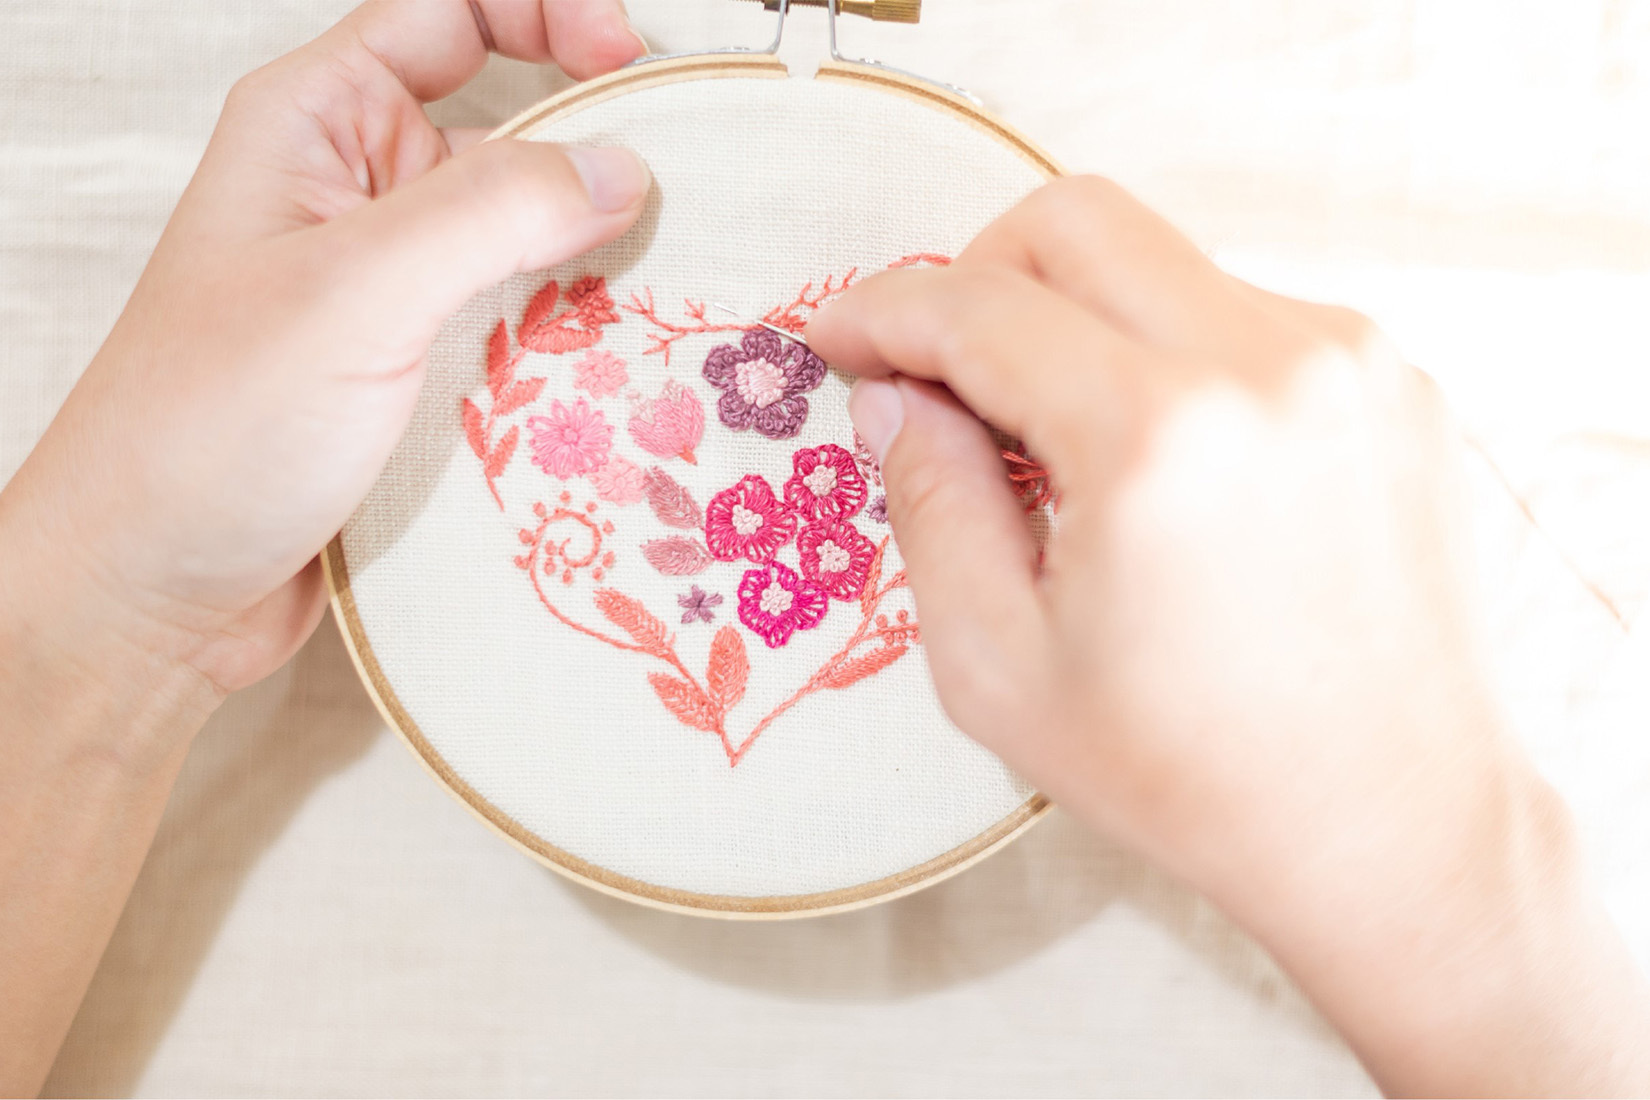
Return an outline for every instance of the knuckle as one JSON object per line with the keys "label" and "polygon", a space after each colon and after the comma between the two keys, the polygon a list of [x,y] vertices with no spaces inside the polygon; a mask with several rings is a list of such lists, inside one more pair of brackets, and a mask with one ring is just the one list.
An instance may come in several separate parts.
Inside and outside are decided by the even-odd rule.
{"label": "knuckle", "polygon": [[278,78],[273,65],[266,65],[242,75],[232,84],[225,97],[224,110],[225,115],[241,114],[267,101],[272,96]]}
{"label": "knuckle", "polygon": [[1051,231],[1069,233],[1074,225],[1093,227],[1111,222],[1126,205],[1129,195],[1121,185],[1106,177],[1089,174],[1061,178],[1044,186],[1028,200],[1039,220],[1049,224]]}
{"label": "knuckle", "polygon": [[1325,306],[1325,315],[1332,338],[1341,349],[1370,364],[1381,364],[1394,358],[1393,350],[1383,331],[1370,317],[1356,310],[1342,306]]}

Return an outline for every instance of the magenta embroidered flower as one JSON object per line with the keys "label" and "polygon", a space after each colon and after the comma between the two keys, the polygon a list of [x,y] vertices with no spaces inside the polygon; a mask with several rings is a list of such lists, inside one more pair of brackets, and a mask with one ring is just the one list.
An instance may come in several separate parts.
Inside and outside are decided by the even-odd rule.
{"label": "magenta embroidered flower", "polygon": [[679,457],[691,464],[696,464],[694,449],[702,440],[704,425],[703,407],[696,395],[672,378],[664,383],[660,396],[655,399],[636,399],[628,425],[631,436],[649,453],[662,457]]}
{"label": "magenta embroidered flower", "polygon": [[875,545],[851,524],[834,520],[824,520],[807,525],[798,536],[798,549],[802,574],[808,582],[838,600],[851,601],[858,599],[864,589],[872,560],[876,551]]}
{"label": "magenta embroidered flower", "polygon": [[783,564],[774,561],[764,568],[750,570],[745,573],[738,587],[738,617],[743,624],[763,639],[771,649],[786,645],[796,630],[812,629],[825,619],[828,603],[825,593],[811,585]]}
{"label": "magenta embroidered flower", "polygon": [[786,501],[805,519],[847,519],[857,514],[866,502],[868,491],[866,483],[850,453],[839,445],[825,444],[818,447],[798,450],[793,457],[794,474],[784,485]]}
{"label": "magenta embroidered flower", "polygon": [[537,416],[530,418],[532,461],[547,473],[564,480],[595,471],[606,464],[610,455],[613,431],[601,412],[591,410],[582,397],[570,409],[559,400],[552,401],[549,417]]}
{"label": "magenta embroidered flower", "polygon": [[714,496],[705,510],[706,544],[714,558],[723,561],[732,561],[743,557],[757,564],[769,563],[797,531],[797,517],[774,493],[768,482],[759,475],[748,475],[734,486]]}
{"label": "magenta embroidered flower", "polygon": [[574,387],[590,393],[593,398],[604,398],[618,392],[629,380],[627,364],[615,354],[599,349],[591,349],[574,367]]}
{"label": "magenta embroidered flower", "polygon": [[723,392],[718,402],[718,414],[723,423],[734,430],[752,429],[773,440],[795,437],[808,416],[809,404],[804,394],[818,387],[825,377],[825,363],[802,344],[785,340],[775,333],[759,329],[746,332],[739,346],[721,345],[710,351],[703,368],[703,377]]}
{"label": "magenta embroidered flower", "polygon": [[680,620],[685,626],[696,621],[711,622],[715,619],[715,609],[724,602],[721,594],[707,594],[699,585],[693,585],[689,593],[678,596],[678,605],[685,610]]}
{"label": "magenta embroidered flower", "polygon": [[645,493],[645,476],[643,471],[629,460],[620,455],[615,454],[601,467],[588,476],[600,499],[619,505],[633,504],[641,500]]}

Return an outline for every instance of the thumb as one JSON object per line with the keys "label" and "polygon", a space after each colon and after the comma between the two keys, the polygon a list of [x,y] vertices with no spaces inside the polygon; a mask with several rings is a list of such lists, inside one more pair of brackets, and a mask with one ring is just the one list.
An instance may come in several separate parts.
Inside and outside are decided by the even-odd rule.
{"label": "thumb", "polygon": [[366,317],[422,349],[443,322],[476,293],[516,273],[554,265],[617,238],[637,220],[652,181],[646,166],[636,155],[622,148],[558,146],[546,143],[496,139],[448,159],[426,175],[316,229],[333,237],[324,251],[337,266],[335,276],[346,291],[333,297],[356,318]]}
{"label": "thumb", "polygon": [[1028,660],[1042,636],[1040,604],[1037,595],[1037,554],[1027,519],[1007,480],[1001,450],[988,429],[944,387],[896,375],[893,381],[865,379],[855,384],[849,409],[857,430],[879,458],[888,495],[888,511],[916,603],[923,639],[940,697],[955,722],[971,735],[988,737],[1009,718],[1001,709],[1023,694]]}

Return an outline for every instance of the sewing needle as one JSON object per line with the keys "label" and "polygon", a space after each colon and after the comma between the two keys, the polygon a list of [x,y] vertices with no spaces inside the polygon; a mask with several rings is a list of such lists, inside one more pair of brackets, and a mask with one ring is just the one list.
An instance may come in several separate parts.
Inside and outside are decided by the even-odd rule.
{"label": "sewing needle", "polygon": [[786,339],[794,341],[804,347],[808,347],[806,341],[797,334],[786,330],[762,320],[752,320],[742,315],[736,311],[719,303],[712,302],[711,306],[737,319],[743,323],[760,327],[768,330]]}

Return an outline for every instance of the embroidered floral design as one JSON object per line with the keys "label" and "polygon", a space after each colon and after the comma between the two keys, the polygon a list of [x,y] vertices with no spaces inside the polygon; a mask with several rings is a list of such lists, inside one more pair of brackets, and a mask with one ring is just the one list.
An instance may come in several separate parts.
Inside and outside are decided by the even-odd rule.
{"label": "embroidered floral design", "polygon": [[756,564],[771,562],[781,548],[790,541],[797,529],[797,517],[774,493],[768,482],[759,475],[747,475],[733,487],[717,494],[706,508],[705,517],[706,546],[717,560],[728,561],[745,558]]}
{"label": "embroidered floral design", "polygon": [[654,399],[637,399],[628,425],[631,437],[649,453],[661,457],[679,457],[691,464],[697,464],[694,449],[701,443],[704,427],[703,407],[697,396],[673,379],[665,381],[660,397]]}
{"label": "embroidered floral design", "polygon": [[678,597],[678,605],[685,610],[680,621],[685,625],[690,624],[696,621],[713,622],[715,615],[715,609],[723,603],[723,597],[719,594],[707,594],[699,585],[693,585],[689,593]]}
{"label": "embroidered floral design", "polygon": [[1053,486],[1047,469],[1025,452],[1023,445],[1018,444],[1012,449],[1004,449],[1001,453],[1008,469],[1008,478],[1013,489],[1028,514],[1048,507],[1057,512],[1059,508],[1059,495]]}
{"label": "embroidered floral design", "polygon": [[546,382],[544,377],[516,380],[516,370],[526,351],[512,351],[508,324],[501,319],[489,337],[486,356],[486,384],[492,403],[486,413],[468,396],[461,401],[461,419],[467,442],[482,465],[488,488],[502,511],[504,504],[496,483],[513,457],[519,442],[519,426],[512,425],[494,442],[493,433],[497,421],[514,414],[538,398]]}
{"label": "embroidered floral design", "polygon": [[592,349],[574,367],[574,386],[588,393],[594,398],[604,398],[618,392],[630,381],[626,363],[616,355],[603,350]]}
{"label": "embroidered floral design", "polygon": [[867,444],[856,430],[853,434],[854,447],[853,452],[855,463],[868,485],[874,487],[879,487],[883,484],[880,467]]}
{"label": "embroidered floral design", "polygon": [[702,514],[690,491],[657,466],[648,470],[644,476],[644,490],[650,507],[659,520],[667,526],[680,529],[698,529],[702,524]]}
{"label": "embroidered floral design", "polygon": [[735,430],[753,430],[771,439],[787,439],[799,434],[810,409],[804,394],[818,387],[825,376],[825,363],[800,343],[788,342],[769,330],[747,331],[738,346],[722,345],[709,352],[702,372],[705,379],[723,392],[717,407],[721,422]]}
{"label": "embroidered floral design", "polygon": [[888,524],[887,499],[886,495],[879,495],[871,502],[866,511],[866,515],[875,522],[882,524]]}
{"label": "embroidered floral design", "polygon": [[793,456],[793,476],[785,482],[784,493],[787,502],[806,520],[849,518],[858,513],[866,502],[868,490],[851,454],[841,446],[825,444],[818,447],[798,450]]}
{"label": "embroidered floral design", "polygon": [[[650,336],[651,345],[644,354],[662,354],[665,365],[669,365],[672,346],[681,339],[699,334],[753,331],[753,325],[740,321],[715,322],[708,319],[706,302],[689,299],[684,301],[685,322],[679,324],[665,320],[658,312],[652,291],[650,288],[634,293],[624,309],[644,319],[658,331]],[[839,281],[828,275],[818,289],[810,280],[789,303],[771,308],[761,319],[762,325],[792,333],[801,333],[814,312],[849,289],[857,275],[857,269],[852,269]],[[893,266],[907,265],[915,260],[909,257]]]}
{"label": "embroidered floral design", "polygon": [[799,535],[797,543],[802,574],[806,580],[835,599],[851,602],[859,598],[867,580],[871,563],[876,554],[876,547],[852,525],[843,521],[827,520],[807,525]]}
{"label": "embroidered floral design", "polygon": [[769,648],[778,648],[786,644],[797,630],[811,629],[819,625],[826,616],[827,602],[825,593],[811,585],[781,563],[773,562],[765,567],[746,571],[738,587],[738,617],[743,624],[763,639]]}
{"label": "embroidered floral design", "polygon": [[578,280],[568,288],[565,305],[559,312],[557,308],[561,298],[558,282],[550,281],[531,299],[525,309],[518,337],[523,347],[536,352],[560,354],[593,346],[601,340],[603,328],[620,320],[602,277],[587,276]]}
{"label": "embroidered floral design", "polygon": [[628,459],[615,454],[601,467],[588,475],[600,499],[619,505],[627,505],[636,503],[643,499],[645,488],[645,476],[642,470]]}
{"label": "embroidered floral design", "polygon": [[713,563],[711,556],[697,540],[677,536],[643,542],[641,549],[644,557],[652,567],[660,573],[669,576],[689,576],[701,573]]}
{"label": "embroidered floral design", "polygon": [[582,397],[570,409],[559,400],[552,402],[549,416],[529,417],[528,426],[531,431],[532,462],[547,473],[564,480],[593,472],[608,463],[614,431],[600,411],[593,411]]}
{"label": "embroidered floral design", "polygon": [[[598,345],[619,317],[602,279],[586,276],[565,290],[548,282],[526,306],[514,346],[509,325],[501,321],[487,341],[487,402],[462,400],[463,431],[501,508],[500,476],[523,441],[534,464],[562,481],[586,477],[596,499],[576,504],[571,486],[554,504],[534,504],[535,524],[518,532],[526,550],[514,559],[549,617],[587,640],[658,662],[646,681],[665,710],[686,728],[713,733],[735,767],[766,730],[812,693],[847,689],[889,668],[922,639],[911,613],[885,606],[890,596],[907,587],[903,571],[882,575],[889,537],[873,544],[850,521],[861,512],[880,520],[879,500],[866,505],[882,478],[862,441],[805,448],[792,453],[793,473],[778,494],[764,477],[751,473],[701,508],[688,488],[659,466],[644,469],[617,451],[613,415],[600,406],[631,384],[628,364]],[[718,419],[732,431],[750,430],[772,439],[793,438],[808,418],[808,394],[823,381],[824,364],[803,346],[751,325],[710,323],[702,303],[687,302],[688,322],[675,325],[658,317],[650,290],[624,307],[657,329],[647,351],[668,358],[674,341],[699,333],[740,332],[740,344],[720,346],[707,356],[704,377],[719,390]],[[637,598],[603,585],[615,564],[615,524],[600,515],[600,507],[643,501],[669,533],[639,542],[640,555],[659,575],[697,577],[719,561],[752,561],[734,592],[727,595],[696,585],[676,597],[682,625],[714,622],[719,606],[732,599],[738,622],[716,627],[702,673],[689,668],[669,627]],[[857,607],[858,623],[839,648],[739,738],[730,733],[730,716],[743,699],[751,669],[742,630],[751,629],[771,650],[786,646],[798,630],[816,629],[827,616],[832,598]],[[651,400],[635,393],[625,427],[634,443],[650,455],[693,462],[707,426],[701,399],[679,381],[667,380]],[[532,352],[557,355],[585,351],[572,368],[572,386],[590,399],[556,400],[522,427],[509,421],[541,398],[545,378],[516,379],[516,367]],[[843,280],[806,285],[794,300],[763,315],[765,324],[799,333],[814,310],[853,283],[852,271]],[[585,622],[560,605],[586,599],[599,617]],[[796,566],[775,560],[794,541]],[[899,264],[943,262],[943,257],[916,256]],[[582,578],[597,582],[593,588],[575,587]]]}

